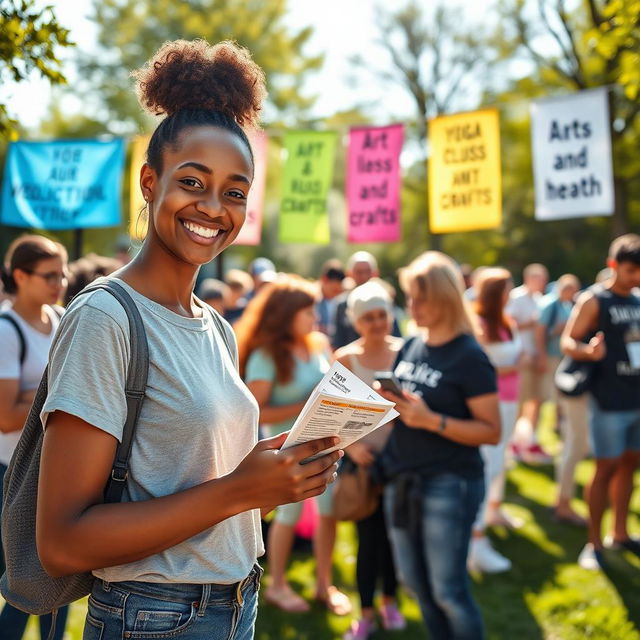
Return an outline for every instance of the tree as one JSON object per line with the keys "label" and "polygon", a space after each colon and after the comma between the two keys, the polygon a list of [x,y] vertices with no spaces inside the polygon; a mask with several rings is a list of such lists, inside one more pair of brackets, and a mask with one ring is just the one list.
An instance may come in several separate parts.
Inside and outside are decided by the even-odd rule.
{"label": "tree", "polygon": [[[66,79],[60,71],[60,61],[56,56],[56,47],[72,47],[73,43],[68,39],[69,31],[58,23],[51,7],[40,9],[36,7],[34,0],[0,0],[0,82],[4,84],[11,81],[21,82],[27,79],[34,70],[54,84],[66,83]],[[15,135],[18,122],[12,118],[6,104],[0,102],[0,137],[5,138]]]}
{"label": "tree", "polygon": [[[378,11],[377,20],[380,36],[377,43],[387,53],[388,65],[373,69],[361,56],[353,59],[359,68],[371,71],[384,83],[398,85],[411,96],[415,107],[415,119],[409,123],[408,132],[419,159],[404,179],[405,188],[415,191],[415,197],[407,196],[407,200],[419,206],[410,220],[403,206],[403,220],[409,227],[408,239],[421,239],[423,248],[427,214],[426,175],[427,135],[427,119],[469,106],[467,87],[478,83],[469,81],[470,77],[481,72],[487,61],[485,40],[477,27],[465,25],[460,11],[438,3],[428,17],[421,3],[412,0],[401,9],[391,12]],[[433,248],[441,247],[441,235],[430,238]]]}
{"label": "tree", "polygon": [[254,59],[265,71],[270,94],[266,110],[268,116],[298,114],[312,104],[313,98],[303,96],[300,90],[305,74],[322,66],[323,56],[306,56],[303,50],[313,30],[309,27],[292,34],[283,23],[286,10],[286,0],[195,0],[189,2],[176,2],[172,0],[101,0],[95,3],[93,17],[99,27],[99,52],[88,61],[79,61],[83,74],[89,78],[88,90],[102,119],[117,133],[126,133],[149,124],[138,105],[131,88],[130,71],[143,65],[164,41],[180,38],[186,39],[203,38],[212,43],[231,38],[250,50]]}
{"label": "tree", "polygon": [[616,209],[612,222],[611,234],[616,236],[629,230],[631,215],[630,208],[631,194],[640,175],[640,165],[637,154],[640,103],[637,99],[640,87],[640,0],[582,0],[579,5],[582,9],[571,11],[564,0],[505,0],[501,4],[501,12],[505,19],[500,24],[496,38],[502,45],[502,57],[508,60],[519,54],[533,64],[534,72],[542,86],[550,93],[559,91],[578,90],[602,86],[611,86],[610,105],[614,153]]}

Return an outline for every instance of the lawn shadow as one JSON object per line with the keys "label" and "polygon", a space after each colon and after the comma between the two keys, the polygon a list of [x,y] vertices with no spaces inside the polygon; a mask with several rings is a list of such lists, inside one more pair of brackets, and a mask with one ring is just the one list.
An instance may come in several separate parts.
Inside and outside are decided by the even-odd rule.
{"label": "lawn shadow", "polygon": [[513,565],[511,571],[500,574],[472,574],[473,590],[481,609],[489,639],[516,638],[520,640],[541,640],[545,637],[544,632],[526,600],[526,592],[531,591],[539,591],[543,585],[554,577],[553,565],[555,556],[519,532],[497,529],[489,533],[494,547],[512,561]]}
{"label": "lawn shadow", "polygon": [[[474,593],[481,607],[489,638],[517,638],[521,640],[540,640],[547,637],[527,600],[528,595],[540,594],[550,582],[555,584],[557,564],[574,563],[585,541],[586,530],[560,524],[554,521],[549,504],[543,504],[536,497],[524,495],[519,484],[508,477],[506,492],[507,510],[525,519],[525,524],[521,529],[509,530],[503,527],[492,528],[489,533],[494,547],[512,561],[512,571],[496,575],[473,575]],[[527,471],[538,475],[537,480],[553,480],[553,466],[525,467]]]}
{"label": "lawn shadow", "polygon": [[624,604],[630,621],[634,624],[637,630],[640,631],[640,573],[639,568],[627,560],[624,553],[617,551],[605,550],[604,554],[606,565],[604,573]]}

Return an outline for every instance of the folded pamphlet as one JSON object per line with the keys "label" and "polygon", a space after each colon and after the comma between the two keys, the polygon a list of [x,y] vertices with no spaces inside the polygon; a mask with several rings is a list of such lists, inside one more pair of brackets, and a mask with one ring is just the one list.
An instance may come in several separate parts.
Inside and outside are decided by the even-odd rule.
{"label": "folded pamphlet", "polygon": [[312,440],[325,437],[337,436],[341,439],[339,445],[328,449],[308,460],[324,455],[337,449],[343,449],[399,415],[394,408],[395,404],[385,399],[340,363],[335,362],[314,390],[295,422],[282,448],[285,449]]}

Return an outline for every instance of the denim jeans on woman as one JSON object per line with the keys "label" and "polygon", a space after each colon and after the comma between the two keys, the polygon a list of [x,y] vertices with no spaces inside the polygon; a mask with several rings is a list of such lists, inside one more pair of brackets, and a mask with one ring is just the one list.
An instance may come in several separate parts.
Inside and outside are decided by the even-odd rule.
{"label": "denim jeans on woman", "polygon": [[401,579],[416,595],[431,640],[482,640],[484,633],[481,615],[472,596],[466,563],[472,525],[484,495],[484,478],[468,479],[452,473],[421,478],[421,511],[419,520],[414,528],[399,528],[394,521],[394,502],[396,489],[392,483],[386,487],[384,496],[385,508],[394,557]]}
{"label": "denim jeans on woman", "polygon": [[[30,615],[18,609],[7,603],[6,602],[0,613],[0,640],[21,640],[28,622]],[[68,611],[68,607],[64,607],[59,610],[56,621],[56,628],[54,640],[62,640],[64,633]],[[52,615],[46,615],[39,618],[41,639],[44,640],[48,637],[51,627]],[[0,462],[0,513],[2,508],[2,490],[4,477],[8,467]],[[0,575],[5,572],[5,567],[2,547],[0,542]]]}
{"label": "denim jeans on woman", "polygon": [[253,639],[257,610],[259,585],[262,569],[257,565],[242,582],[230,585],[154,583],[134,581],[111,583],[96,579],[89,601],[83,640],[144,640],[168,638],[179,640],[249,640]]}

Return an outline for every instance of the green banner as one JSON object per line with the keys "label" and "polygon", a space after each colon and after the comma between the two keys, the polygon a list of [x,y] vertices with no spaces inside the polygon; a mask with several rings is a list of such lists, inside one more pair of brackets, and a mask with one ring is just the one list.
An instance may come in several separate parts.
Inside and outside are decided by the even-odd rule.
{"label": "green banner", "polygon": [[327,197],[332,183],[336,140],[336,132],[294,131],[285,133],[284,144],[287,154],[283,173],[282,194],[279,230],[280,243],[303,243],[328,244],[330,240],[329,224],[327,206]]}

